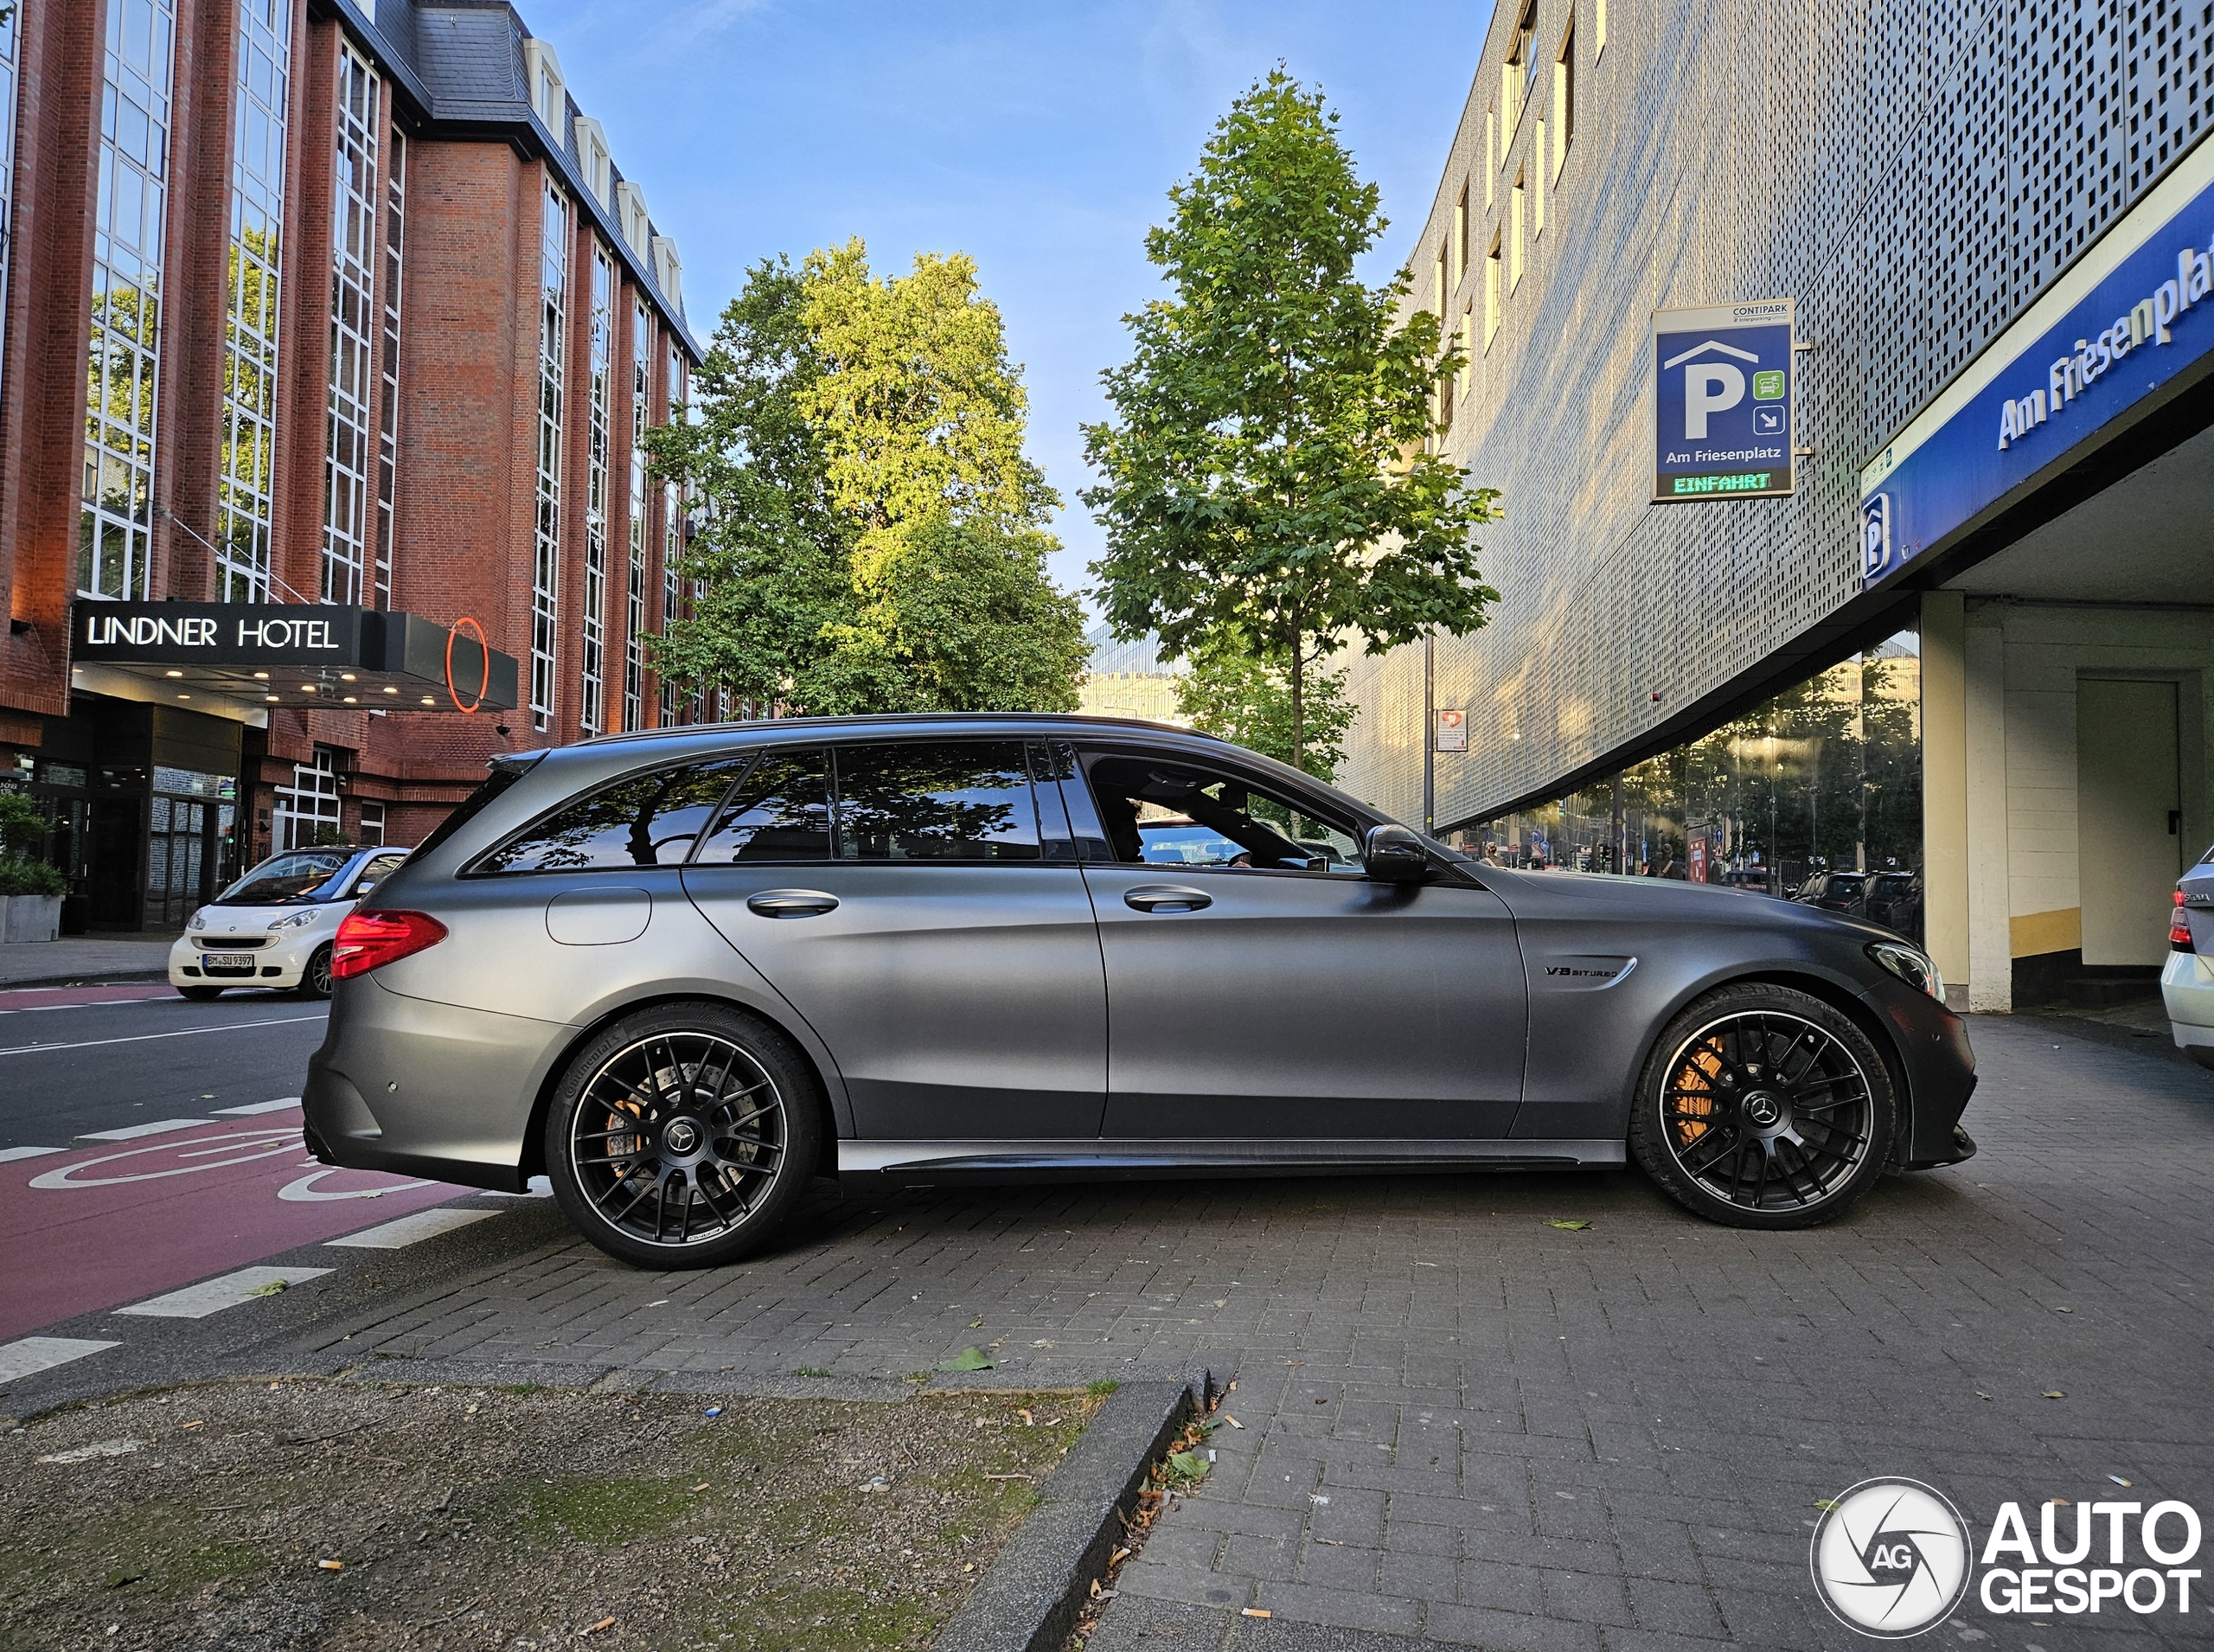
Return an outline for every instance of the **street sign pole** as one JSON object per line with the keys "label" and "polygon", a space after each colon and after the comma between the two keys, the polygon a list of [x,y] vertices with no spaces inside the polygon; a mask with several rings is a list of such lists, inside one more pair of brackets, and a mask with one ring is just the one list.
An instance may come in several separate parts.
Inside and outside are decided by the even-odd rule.
{"label": "street sign pole", "polygon": [[1434,632],[1426,631],[1424,637],[1424,725],[1425,733],[1423,773],[1423,829],[1425,835],[1435,835],[1435,756],[1437,743],[1435,683]]}

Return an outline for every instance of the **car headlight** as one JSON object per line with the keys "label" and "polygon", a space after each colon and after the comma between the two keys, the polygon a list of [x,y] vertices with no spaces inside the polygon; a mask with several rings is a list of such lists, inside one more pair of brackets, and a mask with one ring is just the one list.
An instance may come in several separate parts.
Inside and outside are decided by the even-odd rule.
{"label": "car headlight", "polygon": [[1902,943],[1872,942],[1866,949],[1870,957],[1909,984],[1925,992],[1942,1003],[1945,998],[1943,980],[1933,961],[1920,950]]}
{"label": "car headlight", "polygon": [[196,909],[189,921],[188,928],[192,931],[203,931],[207,926],[208,922],[206,908]]}
{"label": "car headlight", "polygon": [[295,912],[281,915],[271,920],[267,926],[272,932],[306,925],[313,922],[318,914],[314,909],[306,909]]}

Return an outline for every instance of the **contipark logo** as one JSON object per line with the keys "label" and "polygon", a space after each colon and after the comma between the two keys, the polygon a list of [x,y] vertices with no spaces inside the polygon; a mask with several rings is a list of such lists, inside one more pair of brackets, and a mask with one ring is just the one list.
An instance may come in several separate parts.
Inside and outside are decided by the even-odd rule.
{"label": "contipark logo", "polygon": [[1911,1479],[1882,1478],[1862,1482],[1827,1503],[1810,1544],[1810,1566],[1816,1591],[1830,1611],[1854,1631],[1876,1638],[1910,1639],[1948,1620],[1973,1596],[1984,1612],[2042,1623],[2105,1613],[2125,1619],[2192,1612],[2203,1524],[2192,1506],[2179,1502],[2048,1500],[2032,1521],[2018,1502],[2000,1504],[1979,1557],[1970,1527],[1951,1501],[1934,1488]]}

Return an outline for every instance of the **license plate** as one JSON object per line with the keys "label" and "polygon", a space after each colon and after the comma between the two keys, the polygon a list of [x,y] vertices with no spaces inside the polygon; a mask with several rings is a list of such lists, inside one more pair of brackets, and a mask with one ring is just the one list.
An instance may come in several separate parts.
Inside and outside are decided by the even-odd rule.
{"label": "license plate", "polygon": [[211,970],[251,970],[255,964],[253,954],[207,953],[202,955],[202,968]]}

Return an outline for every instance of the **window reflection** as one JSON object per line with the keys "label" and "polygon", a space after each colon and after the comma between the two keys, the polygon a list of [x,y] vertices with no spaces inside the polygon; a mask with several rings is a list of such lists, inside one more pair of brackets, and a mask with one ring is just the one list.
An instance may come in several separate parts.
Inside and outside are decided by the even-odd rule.
{"label": "window reflection", "polygon": [[836,753],[840,858],[866,860],[1034,861],[1040,858],[1036,816],[1021,744],[1005,742],[919,742],[840,748]]}
{"label": "window reflection", "polygon": [[565,872],[681,863],[745,759],[738,759],[657,771],[624,780],[560,810],[484,857],[475,869],[481,872]]}
{"label": "window reflection", "polygon": [[702,865],[762,861],[825,860],[829,855],[829,817],[827,753],[816,751],[768,752],[733,792],[711,834],[703,841],[697,860]]}
{"label": "window reflection", "polygon": [[1660,877],[1722,884],[1869,919],[1919,940],[1923,924],[1919,634],[1908,630],[1814,676],[1706,735],[1542,808],[1499,818],[1458,835],[1469,850],[1492,864]]}

